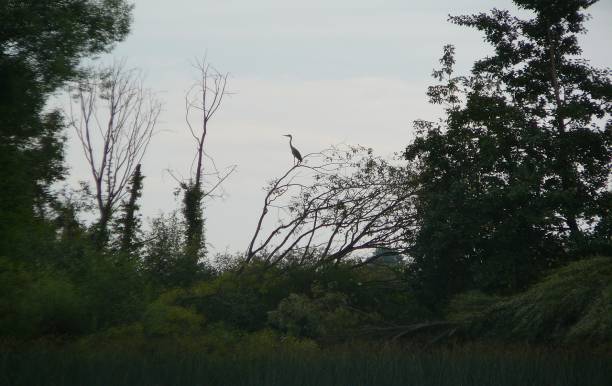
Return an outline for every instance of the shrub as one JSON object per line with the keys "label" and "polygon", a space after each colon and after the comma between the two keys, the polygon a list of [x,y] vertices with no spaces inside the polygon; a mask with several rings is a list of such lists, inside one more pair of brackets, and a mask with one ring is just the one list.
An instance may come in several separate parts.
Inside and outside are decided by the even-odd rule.
{"label": "shrub", "polygon": [[195,310],[173,304],[174,300],[181,294],[181,291],[172,291],[162,295],[159,299],[148,306],[143,318],[143,325],[145,334],[152,337],[159,337],[196,335],[201,333],[204,320],[203,316],[195,312]]}
{"label": "shrub", "polygon": [[464,322],[474,320],[482,317],[487,312],[488,308],[498,303],[501,299],[500,297],[486,294],[479,291],[470,291],[458,295],[451,299],[446,310],[447,319],[451,321]]}
{"label": "shrub", "polygon": [[297,337],[320,338],[344,338],[348,336],[357,328],[365,323],[377,321],[379,317],[375,314],[362,312],[350,306],[347,296],[343,293],[334,292],[324,294],[320,297],[312,299],[304,295],[293,294],[281,301],[277,309],[268,313],[268,319],[270,324],[291,336]]}
{"label": "shrub", "polygon": [[63,271],[42,268],[38,266],[21,263],[5,258],[0,258],[0,335],[22,338],[31,338],[43,335],[73,335],[87,331],[89,323],[84,307],[86,303],[84,296],[79,289]]}
{"label": "shrub", "polygon": [[84,301],[73,284],[65,278],[56,273],[52,276],[44,275],[33,282],[29,288],[23,292],[18,308],[20,325],[18,328],[29,335],[72,335],[81,333],[85,331],[88,323],[83,311]]}
{"label": "shrub", "polygon": [[575,343],[608,344],[612,343],[612,257],[594,257],[574,262],[553,271],[542,280],[526,291],[503,300],[493,305],[480,317],[476,317],[474,321],[485,335],[489,336],[525,340],[530,342]]}

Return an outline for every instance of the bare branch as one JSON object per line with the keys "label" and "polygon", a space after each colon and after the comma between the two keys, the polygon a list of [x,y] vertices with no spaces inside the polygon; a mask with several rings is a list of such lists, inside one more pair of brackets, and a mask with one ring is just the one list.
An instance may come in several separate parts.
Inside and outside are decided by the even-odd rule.
{"label": "bare branch", "polygon": [[[126,193],[126,187],[136,165],[141,162],[152,137],[161,109],[161,102],[148,90],[144,88],[142,74],[139,70],[125,68],[125,61],[119,61],[110,66],[91,70],[89,76],[78,81],[69,88],[72,97],[70,105],[71,123],[79,139],[94,182],[96,200],[99,214],[98,226],[101,234],[105,234],[107,226],[117,205]],[[74,103],[79,106],[78,115],[73,107]]]}
{"label": "bare branch", "polygon": [[[223,74],[216,70],[205,59],[196,60],[194,66],[198,73],[198,81],[189,88],[185,96],[185,120],[189,131],[195,142],[196,148],[190,171],[190,178],[178,182],[183,194],[183,213],[186,225],[186,246],[185,255],[189,257],[194,266],[203,254],[205,249],[202,207],[202,198],[215,196],[215,192],[236,169],[235,165],[228,167],[222,172],[218,170],[213,160],[206,152],[207,145],[206,140],[211,119],[220,107],[226,92],[228,74]],[[209,167],[212,171],[206,172]]]}
{"label": "bare branch", "polygon": [[[198,81],[189,88],[185,96],[185,119],[188,129],[196,144],[196,150],[194,158],[195,170],[192,170],[192,182],[203,192],[203,196],[210,196],[235,169],[235,166],[229,167],[224,174],[219,172],[210,157],[206,152],[206,137],[208,133],[208,124],[221,105],[224,98],[228,93],[227,88],[228,73],[222,73],[214,69],[205,58],[195,60],[194,66],[198,73]],[[205,188],[203,179],[205,175],[217,177],[210,187]],[[214,172],[208,174],[204,172],[205,166],[204,158],[209,159]]]}
{"label": "bare branch", "polygon": [[[353,252],[382,248],[403,252],[405,248],[405,234],[413,228],[411,197],[413,193],[408,184],[409,174],[406,168],[392,165],[388,162],[373,156],[370,150],[358,147],[350,147],[346,149],[332,148],[321,152],[305,155],[303,163],[290,167],[281,177],[270,182],[267,188],[261,213],[245,255],[245,264],[255,259],[261,260],[273,265],[295,256],[299,264],[311,263],[314,255],[319,262],[332,261],[338,262],[350,257]],[[271,208],[278,208],[284,215],[280,217],[277,225],[271,227],[265,220]]]}

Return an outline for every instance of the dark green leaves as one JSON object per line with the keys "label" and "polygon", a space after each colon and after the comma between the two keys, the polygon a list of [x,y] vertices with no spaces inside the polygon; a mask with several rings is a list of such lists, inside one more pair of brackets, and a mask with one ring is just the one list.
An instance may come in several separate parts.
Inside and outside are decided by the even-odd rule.
{"label": "dark green leaves", "polygon": [[601,229],[607,228],[609,212],[602,200],[610,195],[608,183],[612,161],[612,136],[606,120],[610,120],[612,87],[609,71],[592,68],[587,61],[575,57],[581,53],[576,34],[583,31],[584,11],[593,1],[557,1],[517,0],[518,6],[535,11],[535,18],[524,20],[511,16],[509,12],[494,9],[491,13],[451,17],[451,22],[481,30],[494,49],[494,54],[476,62],[469,77],[452,77],[453,47],[445,46],[440,69],[432,74],[441,84],[429,88],[428,95],[432,103],[445,105],[446,118],[438,123],[419,121],[415,123],[418,138],[407,147],[405,155],[418,171],[419,196],[417,203],[419,230],[413,241],[416,274],[421,280],[423,295],[437,299],[455,291],[473,288],[504,293],[519,290],[539,275],[541,271],[568,258],[581,255],[610,242],[601,238]]}

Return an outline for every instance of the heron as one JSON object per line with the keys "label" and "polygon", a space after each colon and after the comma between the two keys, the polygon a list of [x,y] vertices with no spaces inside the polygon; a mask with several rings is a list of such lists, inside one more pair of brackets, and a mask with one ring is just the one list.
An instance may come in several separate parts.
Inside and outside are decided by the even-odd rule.
{"label": "heron", "polygon": [[292,144],[292,135],[288,134],[283,136],[289,137],[289,143],[292,154],[297,161],[298,164],[301,163],[303,158],[302,157],[300,153]]}

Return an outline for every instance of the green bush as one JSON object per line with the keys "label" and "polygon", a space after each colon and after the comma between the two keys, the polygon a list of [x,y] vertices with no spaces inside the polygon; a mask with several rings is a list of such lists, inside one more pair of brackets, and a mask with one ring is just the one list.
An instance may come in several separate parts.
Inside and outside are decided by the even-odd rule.
{"label": "green bush", "polygon": [[87,331],[89,323],[85,309],[86,301],[82,294],[68,276],[58,271],[46,270],[42,271],[38,268],[16,263],[4,258],[0,260],[0,335],[27,338],[48,335],[66,336],[79,334]]}
{"label": "green bush", "polygon": [[29,287],[33,279],[32,274],[22,266],[17,264],[6,258],[0,257],[0,336],[7,336],[14,335],[18,333],[17,329],[24,327],[18,319],[19,314],[20,300],[23,296],[23,294]]}
{"label": "green bush", "polygon": [[182,305],[193,306],[198,312],[207,316],[209,321],[222,323],[232,328],[247,331],[256,331],[266,327],[267,319],[267,312],[273,310],[278,306],[279,302],[293,292],[301,293],[309,290],[312,283],[314,274],[312,270],[297,268],[284,269],[276,266],[272,267],[256,262],[251,265],[243,267],[242,272],[232,271],[222,272],[212,280],[196,283],[180,301]]}
{"label": "green bush", "polygon": [[313,337],[321,335],[321,325],[320,316],[316,306],[308,297],[296,294],[290,294],[287,298],[281,301],[277,310],[268,312],[268,320],[270,324],[292,336],[300,336]]}
{"label": "green bush", "polygon": [[468,322],[482,317],[487,312],[488,308],[498,303],[501,299],[499,296],[489,295],[479,291],[470,291],[458,295],[451,299],[446,310],[447,319],[451,321],[462,322]]}
{"label": "green bush", "polygon": [[378,321],[379,316],[373,313],[362,312],[352,307],[349,303],[347,295],[335,292],[324,294],[320,297],[312,299],[304,295],[292,294],[285,299],[281,301],[277,309],[268,313],[268,320],[271,325],[292,336],[314,338],[344,338],[351,335],[354,330],[367,323]]}
{"label": "green bush", "polygon": [[20,318],[24,325],[30,325],[33,329],[32,333],[39,335],[72,335],[84,332],[87,327],[87,321],[83,312],[84,300],[71,282],[56,273],[52,276],[44,276],[35,281],[23,295],[20,304]]}
{"label": "green bush", "polygon": [[601,291],[589,305],[584,314],[572,327],[565,338],[567,342],[580,342],[585,340],[591,342],[612,342],[612,282],[606,287],[601,290]]}
{"label": "green bush", "polygon": [[485,313],[474,319],[473,324],[477,325],[481,332],[487,336],[541,343],[565,343],[612,344],[612,257],[595,257],[571,263],[564,267],[552,271],[549,275],[526,291],[502,300],[488,308]]}
{"label": "green bush", "polygon": [[152,337],[193,336],[201,333],[203,324],[205,319],[193,309],[188,308],[173,304],[176,298],[180,296],[183,292],[177,290],[164,294],[157,300],[149,305],[146,310],[143,317],[143,324],[145,335]]}
{"label": "green bush", "polygon": [[87,301],[87,311],[92,320],[92,329],[96,331],[105,330],[114,326],[133,323],[138,321],[143,313],[149,301],[142,278],[137,268],[137,264],[126,257],[100,254],[92,252],[84,257],[88,260],[87,265],[80,275],[72,274],[72,280],[77,284]]}

